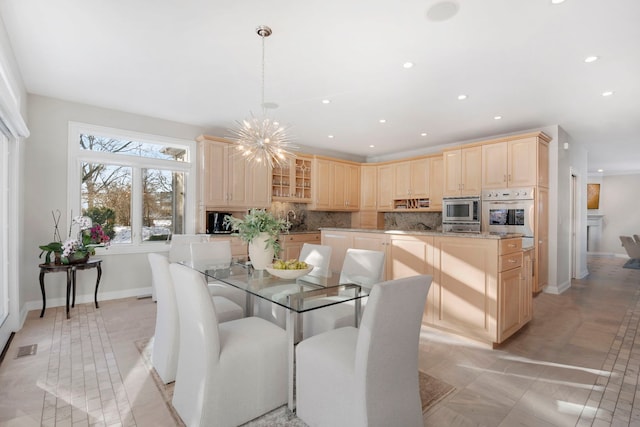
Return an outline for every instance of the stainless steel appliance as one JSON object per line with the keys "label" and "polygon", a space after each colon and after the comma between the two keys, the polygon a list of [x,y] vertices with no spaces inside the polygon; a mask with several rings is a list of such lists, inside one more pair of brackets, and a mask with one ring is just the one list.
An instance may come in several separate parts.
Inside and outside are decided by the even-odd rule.
{"label": "stainless steel appliance", "polygon": [[455,232],[480,233],[481,229],[481,201],[479,196],[466,196],[464,197],[447,197],[443,198],[443,203],[442,220],[444,232]]}
{"label": "stainless steel appliance", "polygon": [[232,214],[226,212],[222,212],[208,211],[206,215],[206,234],[229,234],[233,231],[227,226],[225,226],[224,221],[225,216]]}
{"label": "stainless steel appliance", "polygon": [[534,199],[534,188],[508,188],[510,189],[488,190],[483,190],[482,195],[482,206],[483,210],[482,219],[482,231],[501,234],[506,233],[519,233],[523,235],[523,249],[534,246],[534,235],[533,224],[535,204]]}

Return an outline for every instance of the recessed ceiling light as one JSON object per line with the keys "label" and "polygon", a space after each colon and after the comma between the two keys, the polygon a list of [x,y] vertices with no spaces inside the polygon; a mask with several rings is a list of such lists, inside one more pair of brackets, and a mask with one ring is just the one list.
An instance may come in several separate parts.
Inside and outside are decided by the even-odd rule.
{"label": "recessed ceiling light", "polygon": [[405,62],[403,65],[403,66],[405,69],[409,69],[413,67],[415,65],[411,62]]}
{"label": "recessed ceiling light", "polygon": [[426,137],[428,135],[426,134],[428,133],[425,132],[421,133],[422,138],[423,137]]}
{"label": "recessed ceiling light", "polygon": [[457,99],[459,100],[463,100],[467,99],[467,95],[463,94],[459,94],[461,95],[458,95]]}
{"label": "recessed ceiling light", "polygon": [[589,63],[591,63],[596,61],[600,58],[597,56],[589,56],[584,59],[584,62]]}
{"label": "recessed ceiling light", "polygon": [[426,15],[427,19],[434,22],[441,22],[450,19],[458,13],[459,7],[457,3],[453,1],[441,1],[433,5],[427,10]]}
{"label": "recessed ceiling light", "polygon": [[369,144],[369,148],[375,148],[375,145],[371,144],[370,146]]}
{"label": "recessed ceiling light", "polygon": [[322,102],[324,104],[328,104],[332,102],[328,99],[323,99]]}
{"label": "recessed ceiling light", "polygon": [[611,96],[615,93],[612,91],[606,91],[602,93],[602,96],[605,97]]}
{"label": "recessed ceiling light", "polygon": [[380,118],[379,123],[386,123],[386,119],[381,119]]}
{"label": "recessed ceiling light", "polygon": [[563,3],[566,0],[551,0],[551,3],[555,5]]}
{"label": "recessed ceiling light", "polygon": [[605,170],[602,169],[598,169],[597,172],[601,173]]}
{"label": "recessed ceiling light", "polygon": [[328,138],[333,139],[334,137],[334,135],[328,135]]}
{"label": "recessed ceiling light", "polygon": [[502,116],[498,115],[496,116],[494,116],[494,120],[501,120],[502,118]]}

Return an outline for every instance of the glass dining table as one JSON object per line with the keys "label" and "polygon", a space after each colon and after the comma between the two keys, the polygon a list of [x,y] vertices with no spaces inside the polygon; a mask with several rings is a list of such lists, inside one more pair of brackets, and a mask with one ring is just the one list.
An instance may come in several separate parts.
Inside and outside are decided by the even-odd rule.
{"label": "glass dining table", "polygon": [[246,317],[253,316],[256,304],[256,298],[263,299],[286,309],[286,330],[288,341],[288,406],[290,410],[295,411],[295,388],[294,384],[295,346],[302,338],[303,324],[303,313],[353,301],[355,326],[358,326],[361,312],[361,299],[369,294],[370,289],[354,283],[340,283],[340,273],[335,273],[328,277],[314,276],[313,273],[294,279],[283,279],[270,274],[265,270],[254,270],[250,263],[242,260],[229,262],[208,261],[185,261],[180,263],[201,273],[207,277],[245,291],[246,295]]}

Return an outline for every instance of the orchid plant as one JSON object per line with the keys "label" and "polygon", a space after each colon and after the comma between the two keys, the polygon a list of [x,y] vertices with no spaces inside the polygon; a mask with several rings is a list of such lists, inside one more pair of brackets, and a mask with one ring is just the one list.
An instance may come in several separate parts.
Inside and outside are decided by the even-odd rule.
{"label": "orchid plant", "polygon": [[[60,261],[64,264],[68,264],[75,260],[83,259],[91,255],[95,255],[95,247],[108,247],[110,240],[109,236],[105,234],[100,224],[93,224],[92,219],[86,216],[77,216],[72,218],[71,224],[69,228],[69,236],[64,242],[56,241],[40,246],[41,254],[46,253],[45,263],[51,263],[51,252],[60,256]],[[79,231],[76,238],[71,237],[74,226],[77,226]],[[59,237],[57,230],[58,223],[55,220],[56,230],[55,236]]]}

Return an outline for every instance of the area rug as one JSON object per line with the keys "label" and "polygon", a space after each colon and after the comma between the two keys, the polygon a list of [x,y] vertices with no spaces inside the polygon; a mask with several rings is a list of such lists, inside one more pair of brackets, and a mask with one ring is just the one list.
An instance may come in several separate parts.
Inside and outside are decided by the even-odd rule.
{"label": "area rug", "polygon": [[[153,367],[151,361],[151,357],[153,342],[153,338],[136,341],[135,345],[140,352],[144,363],[151,375],[177,425],[184,426],[184,424],[175,410],[171,403],[173,395],[174,383],[164,384]],[[420,397],[421,397],[423,413],[427,412],[435,405],[455,390],[455,388],[447,383],[420,371],[419,373]],[[284,405],[262,416],[243,425],[243,427],[306,427],[307,425],[301,420]]]}
{"label": "area rug", "polygon": [[640,259],[632,259],[634,258],[630,259],[625,263],[623,267],[625,268],[634,269],[639,269],[640,271]]}

